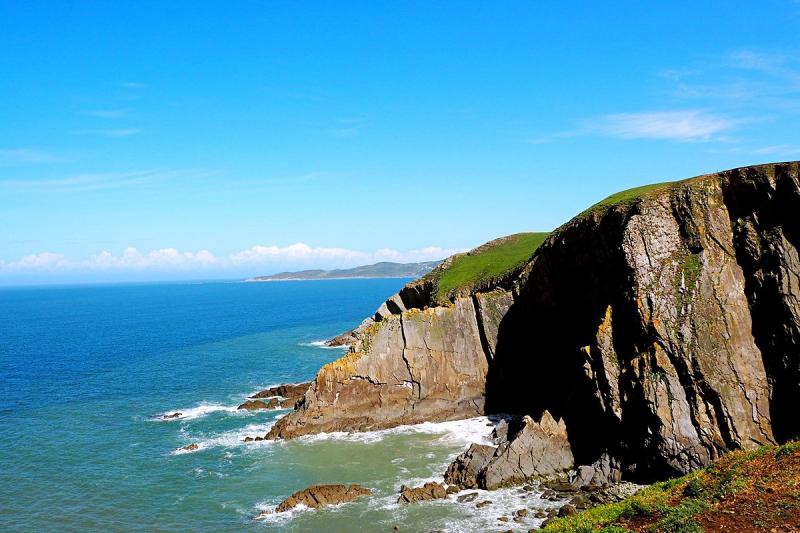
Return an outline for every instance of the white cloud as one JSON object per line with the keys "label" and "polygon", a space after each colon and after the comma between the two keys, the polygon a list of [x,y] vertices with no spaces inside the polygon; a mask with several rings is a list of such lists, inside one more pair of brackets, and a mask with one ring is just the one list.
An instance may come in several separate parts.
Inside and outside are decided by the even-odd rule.
{"label": "white cloud", "polygon": [[715,140],[720,140],[720,134],[732,129],[736,125],[733,120],[703,111],[695,110],[686,111],[666,111],[610,114],[602,117],[589,127],[604,135],[626,139],[648,139],[667,140],[679,142],[701,142]]}
{"label": "white cloud", "polygon": [[93,257],[76,265],[76,267],[83,267],[91,269],[131,269],[201,267],[217,264],[218,260],[212,253],[206,250],[195,252],[181,252],[174,248],[167,248],[150,251],[149,253],[143,254],[133,247],[129,247],[124,250],[122,254],[117,256],[107,251],[104,251]]}
{"label": "white cloud", "polygon": [[700,64],[679,70],[674,69],[662,71],[662,76],[672,84],[671,94],[682,99],[701,101],[707,106],[732,106],[750,114],[756,113],[761,116],[766,112],[790,109],[797,110],[796,94],[800,91],[800,68],[797,55],[787,55],[784,50],[768,53],[749,50],[735,51],[715,60],[705,60]]}
{"label": "white cloud", "polygon": [[17,148],[15,149],[0,149],[0,165],[9,165],[27,163],[37,163],[54,161],[56,158],[49,153],[38,150],[22,148]]}
{"label": "white cloud", "polygon": [[341,248],[313,248],[304,243],[297,243],[284,247],[258,245],[231,255],[228,260],[235,265],[255,263],[265,263],[283,260],[307,261],[316,260],[356,261],[368,256],[362,252]]}
{"label": "white cloud", "polygon": [[438,260],[463,250],[435,247],[429,247],[406,251],[383,249],[372,252],[367,252],[343,248],[327,247],[313,247],[301,242],[285,246],[269,246],[257,245],[229,255],[219,257],[207,250],[183,251],[173,248],[158,249],[143,253],[132,247],[127,248],[120,254],[104,251],[85,260],[71,260],[59,253],[45,252],[26,256],[16,261],[0,261],[0,273],[14,273],[30,271],[71,272],[103,271],[180,270],[184,271],[213,269],[219,271],[286,265],[311,265],[327,268],[359,265],[382,261],[411,262]]}
{"label": "white cloud", "polygon": [[796,146],[784,144],[776,145],[768,146],[755,150],[755,153],[761,155],[774,155],[778,154],[787,156],[791,156],[795,155],[800,154],[800,146]]}
{"label": "white cloud", "polygon": [[104,110],[88,110],[84,112],[84,114],[90,116],[98,118],[107,119],[114,119],[122,117],[128,113],[125,109],[110,109]]}
{"label": "white cloud", "polygon": [[338,138],[350,138],[358,136],[368,125],[366,118],[351,118],[347,119],[343,119],[336,121],[336,126],[326,131],[329,135]]}
{"label": "white cloud", "polygon": [[174,170],[164,169],[151,169],[138,171],[82,174],[57,178],[4,180],[0,180],[0,190],[7,189],[15,191],[35,191],[52,193],[77,192],[114,189],[173,179],[186,178],[200,178],[215,174],[215,172],[201,169],[178,169]]}
{"label": "white cloud", "polygon": [[142,132],[143,128],[119,128],[115,129],[90,129],[76,130],[72,133],[79,135],[95,135],[107,137],[128,137]]}
{"label": "white cloud", "polygon": [[466,249],[460,249],[436,247],[424,247],[426,248],[417,249],[401,252],[397,250],[384,248],[376,251],[373,255],[373,260],[378,261],[405,262],[418,262],[438,260],[448,257],[454,254],[467,251]]}
{"label": "white cloud", "polygon": [[759,71],[780,78],[793,84],[795,90],[800,88],[800,72],[791,66],[795,58],[788,57],[782,54],[769,54],[748,50],[744,50],[730,55],[730,65],[735,68]]}
{"label": "white cloud", "polygon": [[27,255],[16,261],[7,262],[5,261],[0,262],[0,272],[34,271],[53,270],[59,270],[70,269],[71,263],[62,254],[47,252],[43,252],[35,254]]}

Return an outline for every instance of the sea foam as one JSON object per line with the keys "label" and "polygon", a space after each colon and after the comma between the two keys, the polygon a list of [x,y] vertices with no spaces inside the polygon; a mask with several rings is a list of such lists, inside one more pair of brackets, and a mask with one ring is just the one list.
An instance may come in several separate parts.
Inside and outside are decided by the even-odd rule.
{"label": "sea foam", "polygon": [[344,345],[338,346],[329,346],[326,340],[317,340],[315,341],[306,342],[298,343],[302,346],[305,346],[326,349],[335,350],[348,350],[349,346]]}
{"label": "sea foam", "polygon": [[[232,405],[224,405],[216,403],[206,403],[204,402],[190,408],[182,409],[177,409],[168,411],[155,415],[154,419],[162,421],[183,420],[191,420],[206,416],[211,413],[223,411],[232,413],[237,411],[238,406]],[[178,414],[178,416],[173,415]]]}
{"label": "sea foam", "polygon": [[483,416],[466,419],[440,422],[425,422],[418,424],[402,425],[387,429],[362,432],[330,432],[298,437],[295,441],[302,442],[313,442],[327,440],[335,440],[352,442],[371,443],[379,442],[389,435],[406,434],[423,434],[440,435],[440,438],[435,441],[446,445],[462,445],[466,446],[474,442],[485,444],[491,444],[491,432],[497,419]]}

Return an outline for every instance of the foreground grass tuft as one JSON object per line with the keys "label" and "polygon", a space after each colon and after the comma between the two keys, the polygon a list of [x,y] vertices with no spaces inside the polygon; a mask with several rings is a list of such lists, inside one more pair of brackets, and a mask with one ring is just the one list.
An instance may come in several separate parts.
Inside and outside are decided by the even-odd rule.
{"label": "foreground grass tuft", "polygon": [[549,533],[700,533],[708,529],[732,531],[771,531],[777,526],[800,527],[800,442],[792,442],[779,446],[767,446],[751,451],[741,451],[730,453],[710,466],[688,475],[652,485],[622,502],[603,505],[570,517],[558,519],[548,524],[543,531]]}

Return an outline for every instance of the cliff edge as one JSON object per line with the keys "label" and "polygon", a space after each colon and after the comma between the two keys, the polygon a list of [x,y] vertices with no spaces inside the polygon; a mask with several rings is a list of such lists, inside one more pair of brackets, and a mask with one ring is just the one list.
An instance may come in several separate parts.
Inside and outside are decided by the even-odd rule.
{"label": "cliff edge", "polygon": [[[628,475],[653,478],[684,473],[708,464],[727,451],[783,441],[800,433],[800,418],[792,411],[800,402],[800,222],[800,164],[794,162],[747,167],[675,182],[639,188],[608,197],[536,243],[530,240],[525,260],[506,261],[502,273],[489,266],[469,282],[451,275],[458,282],[442,292],[442,280],[465,260],[460,256],[449,259],[424,278],[406,286],[354,332],[350,354],[322,368],[297,409],[272,428],[269,438],[289,438],[322,431],[375,429],[416,422],[460,418],[487,413],[512,413],[541,419],[545,411],[565,426],[575,464],[588,465],[609,457]],[[471,262],[483,267],[475,257],[504,244],[501,239],[473,252]]]}

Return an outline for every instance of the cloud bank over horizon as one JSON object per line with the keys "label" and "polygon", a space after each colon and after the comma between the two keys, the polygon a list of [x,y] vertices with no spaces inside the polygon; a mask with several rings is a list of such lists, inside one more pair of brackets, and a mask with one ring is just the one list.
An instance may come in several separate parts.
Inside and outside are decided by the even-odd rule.
{"label": "cloud bank over horizon", "polygon": [[274,271],[289,269],[349,267],[385,261],[406,263],[439,260],[465,250],[433,246],[403,251],[388,248],[366,251],[335,247],[314,247],[302,242],[283,246],[255,245],[243,250],[225,255],[217,255],[208,250],[184,251],[174,248],[162,248],[143,252],[134,247],[126,247],[119,255],[106,250],[85,259],[74,259],[60,253],[47,251],[24,256],[16,260],[0,260],[0,281],[22,277],[26,280],[50,281],[50,275],[62,276],[105,273],[114,275],[136,273],[155,276],[159,274],[182,274],[192,277],[199,275],[237,275],[248,272],[253,275],[268,274]]}

